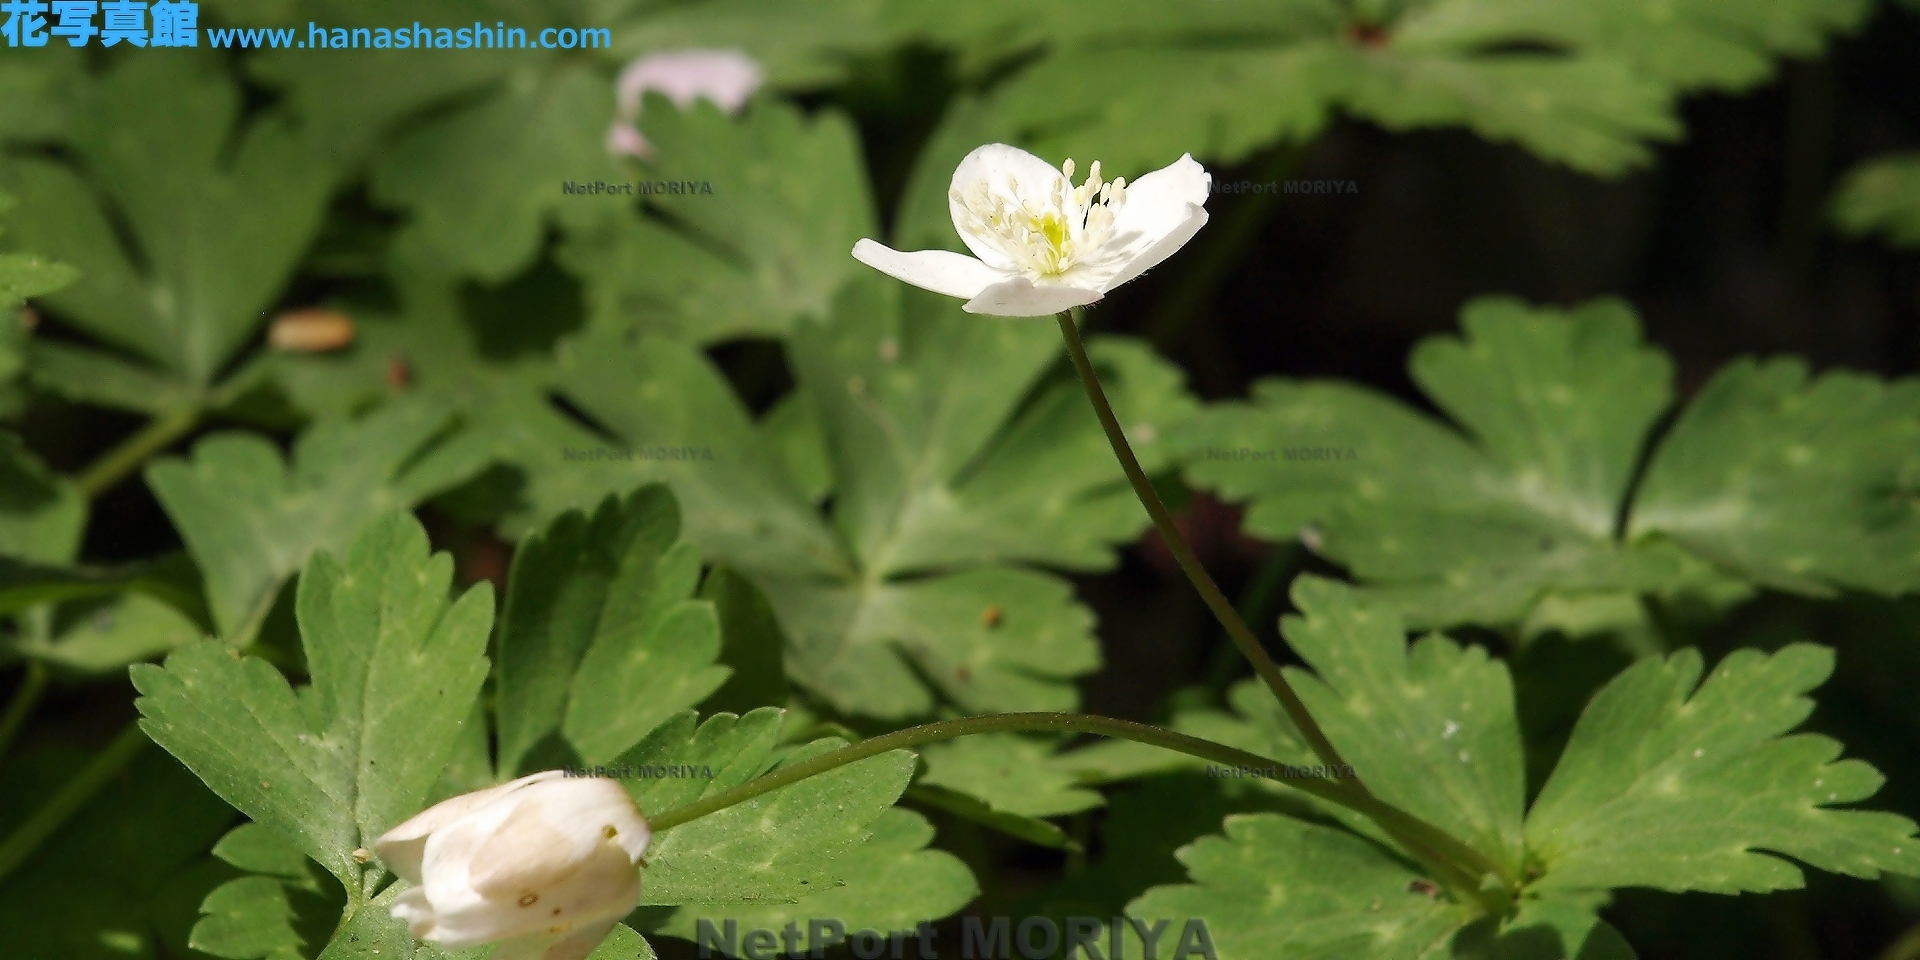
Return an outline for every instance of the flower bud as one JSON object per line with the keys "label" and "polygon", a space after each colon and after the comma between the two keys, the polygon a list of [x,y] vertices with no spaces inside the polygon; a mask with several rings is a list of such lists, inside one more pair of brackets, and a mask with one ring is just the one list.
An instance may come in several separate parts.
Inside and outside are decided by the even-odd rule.
{"label": "flower bud", "polygon": [[391,914],[407,923],[412,936],[453,950],[500,942],[492,960],[582,960],[639,901],[638,864],[648,845],[651,830],[620,783],[603,778],[568,778],[560,771],[548,771],[443,801],[384,834],[374,846],[387,868],[414,885],[395,900]]}

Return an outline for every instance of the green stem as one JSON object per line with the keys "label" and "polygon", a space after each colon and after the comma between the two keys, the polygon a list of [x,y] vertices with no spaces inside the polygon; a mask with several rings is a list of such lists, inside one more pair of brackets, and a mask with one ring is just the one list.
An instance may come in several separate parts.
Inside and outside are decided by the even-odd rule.
{"label": "green stem", "polygon": [[0,720],[0,756],[4,756],[11,743],[36,706],[47,686],[48,672],[44,664],[37,660],[28,660],[24,679]]}
{"label": "green stem", "polygon": [[67,782],[9,836],[0,843],[0,878],[4,878],[20,865],[52,834],[93,797],[96,792],[121,771],[149,741],[137,724],[131,724],[73,778]]}
{"label": "green stem", "polygon": [[[1039,731],[1087,733],[1148,744],[1228,765],[1267,769],[1279,766],[1276,761],[1249,752],[1153,726],[1104,717],[1066,713],[1008,713],[941,721],[885,734],[781,768],[742,785],[648,819],[653,831],[662,832],[833,769],[896,750],[973,734],[1012,731]],[[1300,778],[1280,781],[1291,787],[1355,811],[1376,821],[1410,853],[1450,886],[1468,896],[1479,896],[1475,878],[1489,872],[1500,875],[1500,868],[1477,851],[1440,830],[1361,791],[1350,779]]]}
{"label": "green stem", "polygon": [[[1179,532],[1172,517],[1134,455],[1093,368],[1071,312],[1063,312],[1057,317],[1067,349],[1115,454],[1135,492],[1174,557],[1235,644],[1249,660],[1318,759],[1328,766],[1350,768],[1243,620]],[[1510,891],[1518,882],[1508,871],[1470,846],[1374,797],[1357,775],[1341,785],[1353,793],[1351,798],[1331,798],[1369,817],[1408,852],[1442,873],[1442,878],[1464,895],[1480,899],[1493,912],[1503,911],[1508,898],[1497,892],[1481,891],[1477,878],[1491,873]]]}
{"label": "green stem", "polygon": [[[881,735],[787,766],[735,788],[648,819],[654,830],[662,831],[844,765],[892,751],[968,735],[1012,731],[1079,732],[1140,742],[1232,766],[1277,767],[1276,762],[1252,753],[1149,725],[1098,716],[1068,713],[1030,712],[984,715],[939,721]],[[1359,797],[1343,780],[1312,778],[1286,781],[1303,791],[1350,807]]]}
{"label": "green stem", "polygon": [[96,498],[137,470],[150,458],[173,444],[195,428],[203,415],[203,408],[197,404],[158,416],[138,432],[101,457],[82,471],[75,481],[81,492],[90,499]]}
{"label": "green stem", "polygon": [[[1321,762],[1333,766],[1349,766],[1318,725],[1265,650],[1188,545],[1135,456],[1094,371],[1072,313],[1062,312],[1057,318],[1070,355],[1113,450],[1135,492],[1172,555],[1235,644],[1249,660]],[[1358,783],[1360,791],[1367,792],[1363,783]]]}

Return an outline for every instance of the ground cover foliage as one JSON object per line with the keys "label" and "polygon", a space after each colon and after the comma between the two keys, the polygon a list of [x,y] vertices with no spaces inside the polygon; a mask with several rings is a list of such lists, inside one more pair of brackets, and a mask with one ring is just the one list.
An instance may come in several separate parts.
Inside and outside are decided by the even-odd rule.
{"label": "ground cover foliage", "polygon": [[[614,49],[562,51],[13,50],[0,79],[0,675],[0,958],[439,959],[386,909],[406,887],[366,854],[379,835],[433,802],[544,769],[608,767],[649,815],[685,806],[861,739],[939,719],[1081,708],[1091,675],[1168,666],[1115,662],[1084,589],[1153,537],[1050,323],[983,317],[869,271],[847,254],[858,239],[959,250],[946,210],[948,176],[971,147],[1000,140],[1134,177],[1187,153],[1212,166],[1274,163],[1349,120],[1393,133],[1453,128],[1589,177],[1616,177],[1652,166],[1693,94],[1744,95],[1868,21],[1866,2],[1537,0],[1098,2],[780,0],[392,3],[207,0],[205,29],[507,20],[526,26],[610,26]],[[1276,656],[1325,732],[1376,796],[1461,839],[1488,861],[1501,906],[1437,885],[1417,854],[1372,820],[1273,778],[1218,776],[1205,760],[1134,742],[1003,731],[882,753],[661,832],[648,852],[640,903],[594,960],[689,956],[703,922],[771,930],[821,917],[884,934],[936,923],[950,952],[965,914],[1112,920],[1112,955],[1144,956],[1152,923],[1205,923],[1197,957],[1604,959],[1650,956],[1633,936],[1668,911],[1741,895],[1799,910],[1808,886],[1867,902],[1893,932],[1920,917],[1913,670],[1920,625],[1920,383],[1773,355],[1734,360],[1691,389],[1625,299],[1534,303],[1488,290],[1405,358],[1417,398],[1330,377],[1265,377],[1244,397],[1202,402],[1182,369],[1143,338],[1095,332],[1089,352],[1146,472],[1174,502],[1240,505],[1243,533],[1300,562],[1248,608],[1283,610]],[[608,152],[617,70],[635,55],[687,47],[743,50],[766,74],[744,111],[644,97],[647,160]],[[1240,669],[1132,713],[1289,767],[1322,762],[1267,689]],[[949,93],[895,176],[876,178],[857,92],[902,51],[941,62]],[[1847,174],[1829,206],[1836,231],[1920,243],[1920,162],[1894,155]],[[293,348],[277,332],[296,309],[347,319],[352,337],[323,349]],[[712,193],[574,196],[563,182],[702,181]],[[85,439],[47,448],[45,423],[84,424]],[[159,535],[118,537],[131,510]],[[1200,245],[1158,272],[1199,269]]]}

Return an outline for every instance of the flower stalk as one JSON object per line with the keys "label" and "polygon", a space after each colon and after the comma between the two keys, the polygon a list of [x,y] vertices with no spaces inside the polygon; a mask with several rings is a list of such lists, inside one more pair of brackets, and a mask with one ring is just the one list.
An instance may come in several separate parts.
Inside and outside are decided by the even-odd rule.
{"label": "flower stalk", "polygon": [[[1318,724],[1227,597],[1222,592],[1179,531],[1171,515],[1138,462],[1102,388],[1078,329],[1079,307],[1056,315],[1067,350],[1120,465],[1171,554],[1233,641],[1251,663],[1315,755],[1326,765],[1344,769],[1349,765]],[[1493,912],[1503,911],[1508,898],[1500,891],[1482,891],[1478,878],[1491,874],[1508,890],[1516,883],[1506,870],[1477,850],[1372,795],[1361,778],[1341,782],[1350,795],[1331,799],[1367,816],[1406,850],[1442,876],[1458,893],[1479,899]]]}
{"label": "flower stalk", "polygon": [[[1067,349],[1115,454],[1135,492],[1172,555],[1235,644],[1249,660],[1315,754],[1324,764],[1347,767],[1348,763],[1331,743],[1266,651],[1188,545],[1133,452],[1103,390],[1086,351],[1072,311],[1062,311],[1057,318]],[[1367,791],[1362,781],[1357,788]]]}
{"label": "flower stalk", "polygon": [[[1027,712],[976,716],[935,722],[874,737],[779,769],[734,788],[647,818],[656,834],[832,770],[895,750],[976,734],[1011,731],[1084,733],[1147,744],[1230,766],[1272,768],[1278,762],[1247,751],[1154,726],[1105,717],[1073,713]],[[1414,858],[1461,896],[1480,899],[1492,913],[1505,910],[1505,894],[1481,890],[1477,878],[1490,873],[1501,876],[1501,868],[1483,854],[1432,825],[1385,803],[1363,790],[1352,778],[1310,777],[1280,781],[1298,790],[1352,810],[1380,824]]]}

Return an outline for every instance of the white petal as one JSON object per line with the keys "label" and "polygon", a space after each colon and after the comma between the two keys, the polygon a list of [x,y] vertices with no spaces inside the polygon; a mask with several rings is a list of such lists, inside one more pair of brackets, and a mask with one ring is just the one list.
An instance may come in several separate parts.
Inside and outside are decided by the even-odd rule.
{"label": "white petal", "polygon": [[1108,291],[1135,278],[1148,269],[1157,265],[1185,245],[1207,222],[1209,217],[1204,209],[1196,205],[1189,205],[1189,217],[1179,226],[1161,238],[1159,242],[1126,262],[1120,270],[1101,284],[1101,291]]}
{"label": "white petal", "polygon": [[415,886],[401,892],[390,907],[390,915],[408,924],[409,934],[417,939],[432,936],[436,925],[436,917],[423,888]]}
{"label": "white petal", "polygon": [[585,925],[568,937],[549,947],[539,960],[585,960],[606,938],[618,922],[619,918],[612,918],[600,923]]}
{"label": "white petal", "polygon": [[644,92],[659,91],[684,110],[698,98],[711,100],[729,113],[736,112],[763,82],[764,74],[759,64],[742,51],[689,49],[645,56],[635,60],[623,69],[617,81],[617,97],[622,117],[632,118],[638,114]]}
{"label": "white petal", "polygon": [[466,902],[459,910],[438,910],[435,942],[455,948],[538,934],[564,936],[585,927],[615,921],[631,912],[640,900],[639,873],[621,848],[605,843],[571,872],[543,886],[511,889],[501,897]]}
{"label": "white petal", "polygon": [[995,143],[974,148],[957,166],[950,183],[949,207],[956,231],[969,249],[987,265],[1006,273],[1016,272],[1016,262],[987,238],[975,236],[966,229],[963,208],[952,200],[954,190],[965,197],[979,184],[986,184],[996,192],[1005,193],[1010,182],[1016,186],[1011,195],[1030,202],[1043,209],[1052,205],[1051,194],[1054,183],[1063,176],[1062,172],[1035,155],[1011,145]]}
{"label": "white petal", "polygon": [[[1112,235],[1100,251],[1091,256],[1075,271],[1075,280],[1107,291],[1165,259],[1192,237],[1206,217],[1194,225],[1192,208],[1205,206],[1212,177],[1187,154],[1179,160],[1165,168],[1146,174],[1126,187],[1124,204],[1115,218]],[[1152,260],[1140,262],[1149,252],[1157,255]],[[1169,247],[1164,241],[1179,236]]]}
{"label": "white petal", "polygon": [[1024,277],[1013,277],[983,290],[962,307],[966,312],[1007,317],[1032,317],[1053,315],[1075,306],[1090,304],[1101,299],[1101,292],[1079,287],[1059,285],[1036,285]]}
{"label": "white petal", "polygon": [[972,298],[994,284],[1007,279],[1007,273],[993,268],[979,260],[949,251],[933,250],[910,252],[897,251],[870,239],[861,239],[851,253],[860,262],[896,278],[927,290],[953,297]]}
{"label": "white petal", "polygon": [[544,887],[569,874],[608,843],[622,851],[630,865],[645,854],[651,831],[620,782],[604,778],[570,778],[533,784],[511,797],[514,808],[467,864],[469,884],[485,897],[517,896],[521,888]]}
{"label": "white petal", "polygon": [[429,835],[434,831],[450,824],[513,792],[529,785],[564,776],[564,771],[555,770],[537,773],[486,789],[454,797],[435,805],[383,834],[375,843],[375,851],[387,868],[399,876],[415,884],[422,883],[422,860]]}

